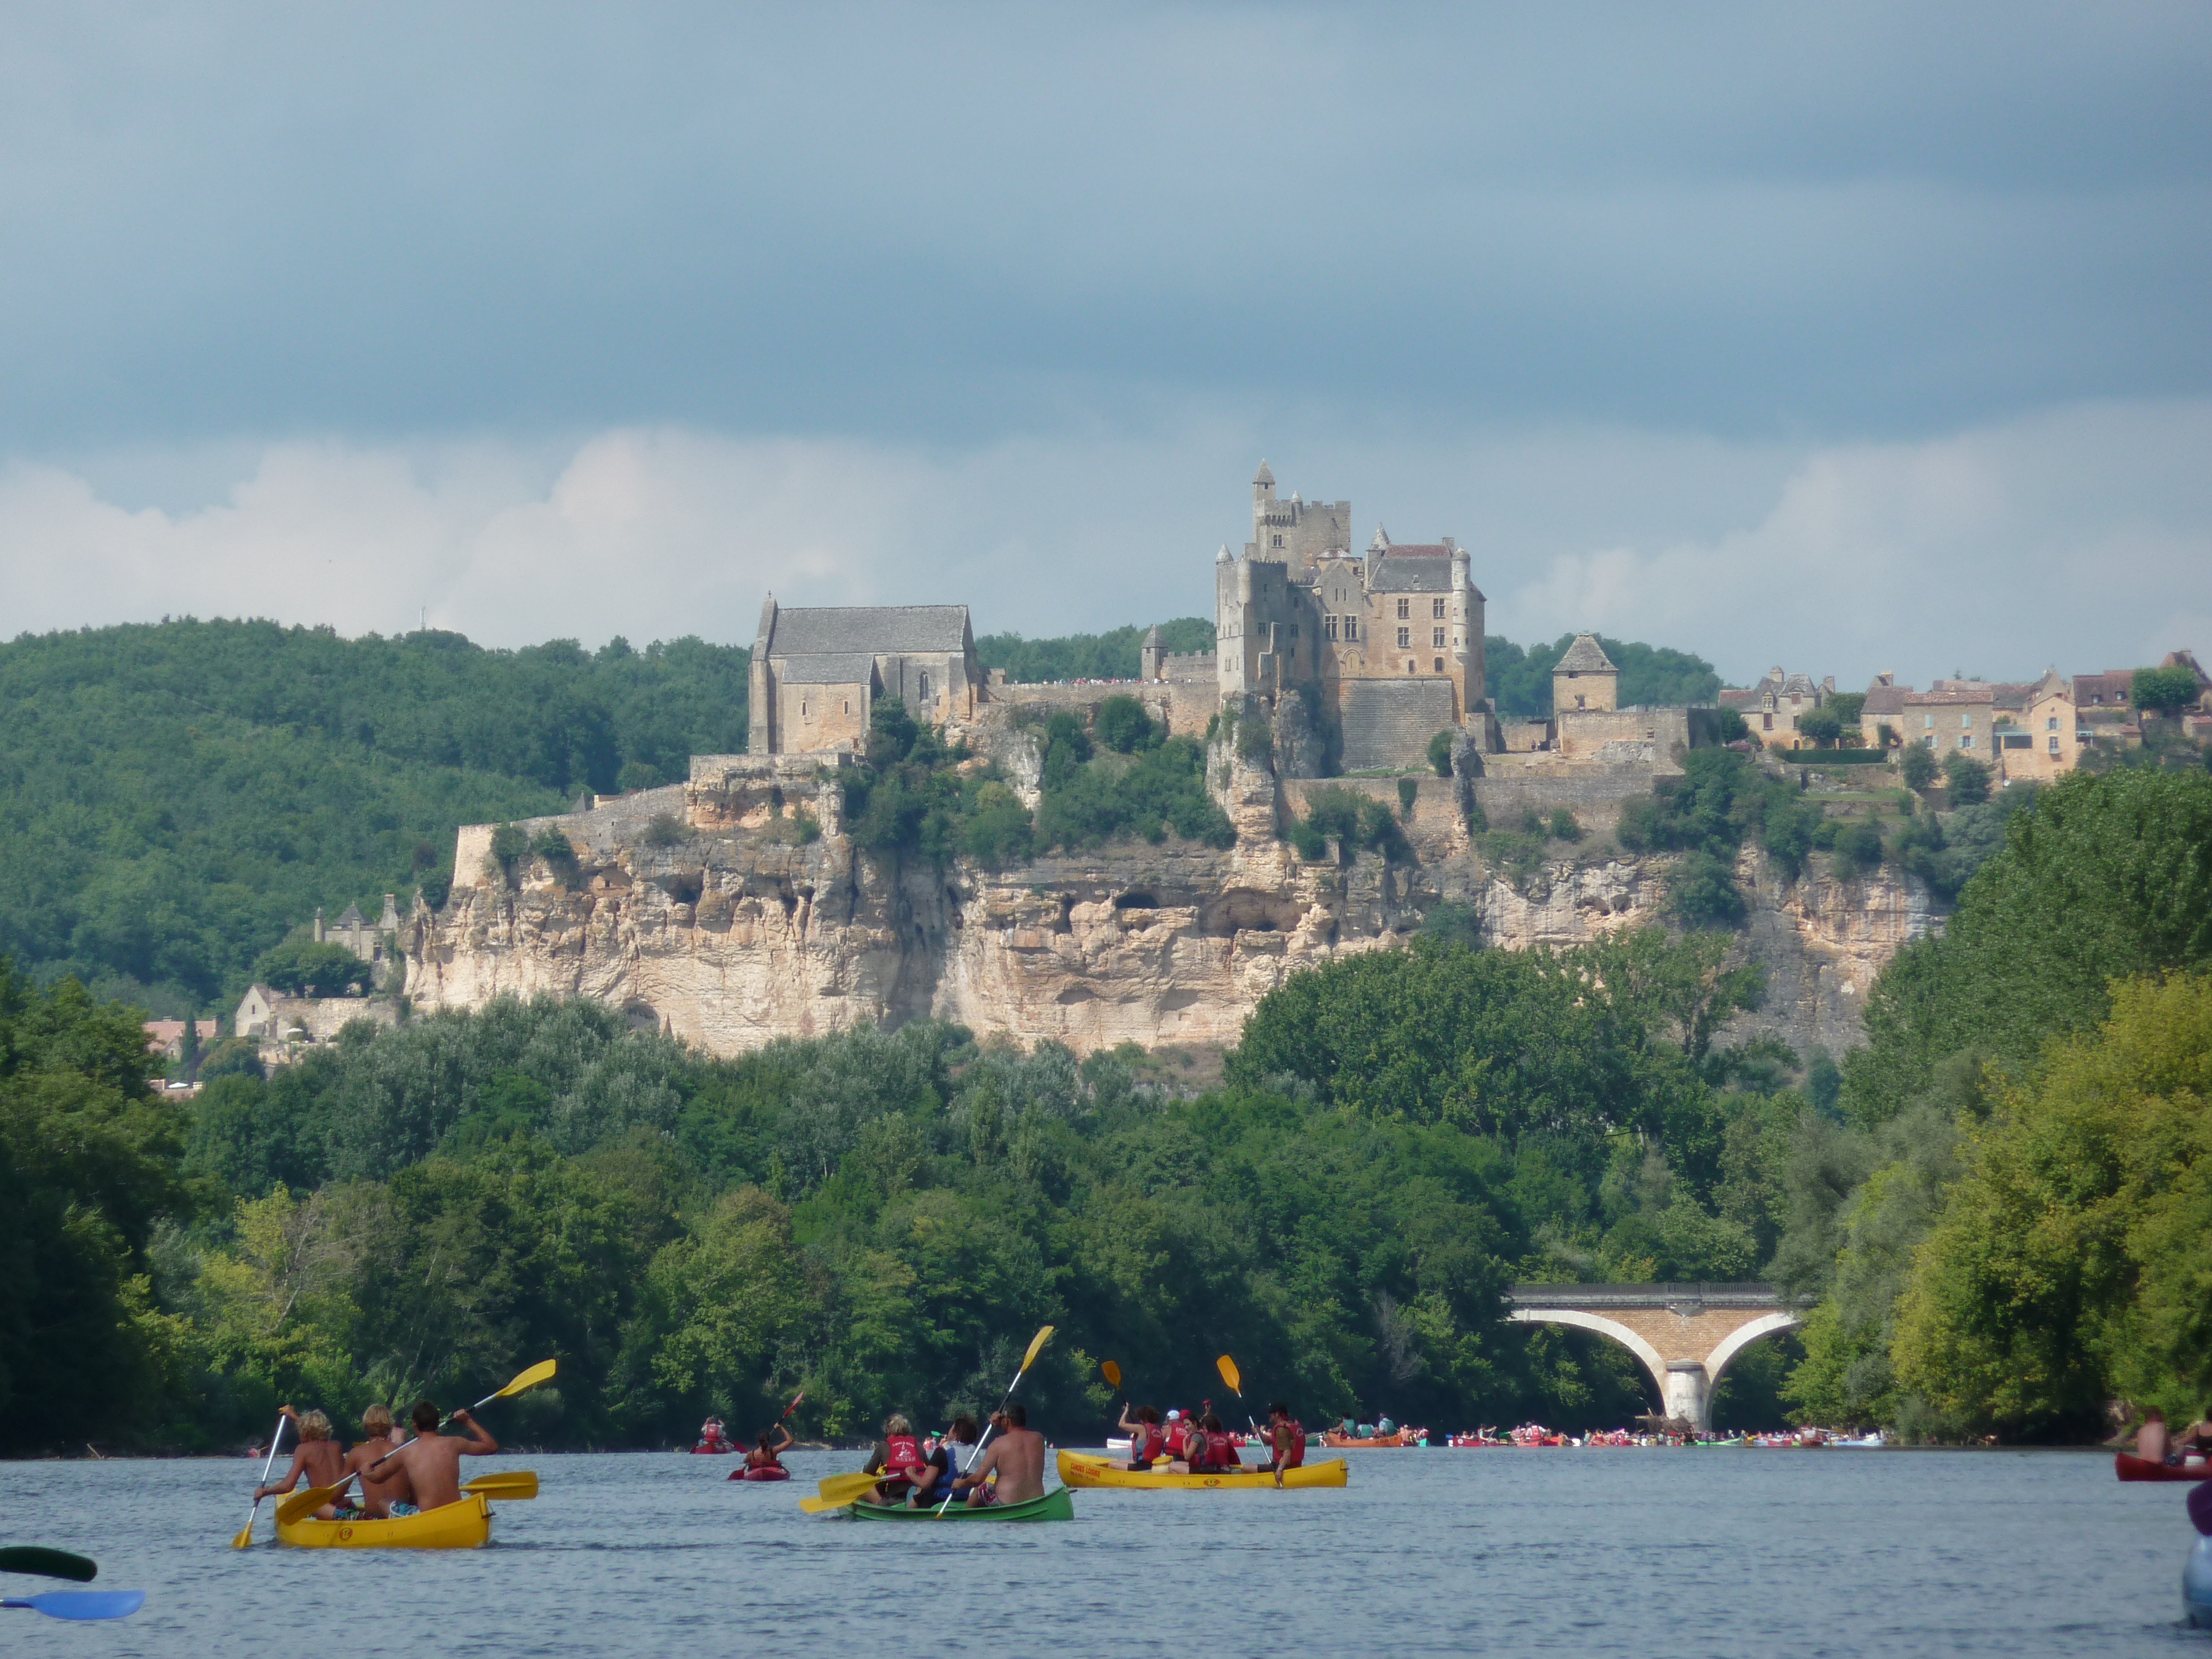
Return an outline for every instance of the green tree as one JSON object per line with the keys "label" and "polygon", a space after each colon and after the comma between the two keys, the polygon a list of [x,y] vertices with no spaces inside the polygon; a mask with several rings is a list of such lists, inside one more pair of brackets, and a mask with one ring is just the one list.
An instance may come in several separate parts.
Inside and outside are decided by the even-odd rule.
{"label": "green tree", "polygon": [[277,990],[296,995],[338,996],[356,988],[367,990],[374,985],[374,966],[342,945],[291,939],[264,953],[254,964],[251,978]]}
{"label": "green tree", "polygon": [[1800,738],[1810,738],[1818,748],[1826,749],[1836,746],[1845,731],[1844,721],[1832,707],[1824,707],[1799,716],[1796,725]]}
{"label": "green tree", "polygon": [[1449,777],[1452,774],[1452,750],[1459,735],[1455,730],[1447,729],[1437,732],[1430,740],[1426,750],[1427,761],[1439,777]]}
{"label": "green tree", "polygon": [[1911,744],[1905,745],[1898,757],[1901,779],[1910,789],[1923,793],[1934,784],[1940,769],[1933,751],[1923,744]]}
{"label": "green tree", "polygon": [[1155,745],[1161,736],[1139,701],[1133,696],[1116,696],[1104,699],[1094,712],[1093,725],[1098,740],[1109,749],[1127,755]]}
{"label": "green tree", "polygon": [[2133,673],[2130,702],[2140,712],[2169,716],[2199,702],[2203,690],[2196,676],[2188,667],[2178,666],[2138,669]]}
{"label": "green tree", "polygon": [[1990,769],[1988,765],[1958,751],[1953,751],[1944,757],[1942,769],[1947,787],[1953,804],[1959,806],[1978,805],[1990,798]]}

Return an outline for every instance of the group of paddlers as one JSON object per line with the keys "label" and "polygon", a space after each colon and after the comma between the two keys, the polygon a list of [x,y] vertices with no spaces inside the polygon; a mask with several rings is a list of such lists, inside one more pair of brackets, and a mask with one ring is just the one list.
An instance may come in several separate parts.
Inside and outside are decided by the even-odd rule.
{"label": "group of paddlers", "polygon": [[[1231,1433],[1210,1407],[1200,1415],[1170,1408],[1164,1416],[1155,1407],[1125,1407],[1119,1425],[1131,1435],[1131,1457],[1121,1467],[1142,1473],[1162,1466],[1175,1473],[1201,1474],[1245,1469]],[[1260,1443],[1269,1450],[1269,1460],[1255,1467],[1273,1474],[1279,1485],[1285,1471],[1302,1466],[1306,1443],[1306,1432],[1285,1403],[1278,1401],[1270,1406],[1267,1425],[1254,1429]]]}
{"label": "group of paddlers", "polygon": [[1024,1503],[1043,1496],[1044,1443],[1042,1436],[1027,1427],[1025,1406],[1013,1401],[992,1416],[988,1436],[980,1436],[975,1419],[963,1413],[941,1436],[921,1437],[905,1415],[895,1413],[884,1421],[883,1438],[876,1443],[862,1473],[880,1475],[872,1500],[881,1504],[935,1509],[957,1500],[971,1508]]}
{"label": "group of paddlers", "polygon": [[386,1405],[371,1405],[362,1416],[363,1438],[349,1449],[340,1447],[328,1416],[318,1409],[301,1413],[289,1403],[282,1407],[283,1420],[290,1423],[300,1439],[286,1475],[281,1481],[256,1486],[254,1499],[291,1492],[304,1477],[310,1488],[329,1488],[359,1481],[359,1497],[325,1504],[313,1513],[323,1520],[385,1519],[416,1514],[460,1500],[459,1458],[498,1451],[498,1443],[465,1409],[455,1412],[453,1421],[465,1430],[466,1438],[441,1435],[441,1414],[434,1402],[418,1401],[408,1416],[412,1435],[404,1432]]}

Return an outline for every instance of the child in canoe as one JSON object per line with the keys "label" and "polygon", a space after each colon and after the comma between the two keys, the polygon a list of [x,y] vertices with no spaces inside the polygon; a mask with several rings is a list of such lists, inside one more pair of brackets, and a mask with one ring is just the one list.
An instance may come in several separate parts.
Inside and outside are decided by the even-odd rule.
{"label": "child in canoe", "polygon": [[[335,1486],[344,1471],[344,1461],[340,1447],[332,1437],[332,1427],[327,1416],[318,1409],[301,1414],[288,1403],[281,1408],[283,1417],[292,1423],[300,1439],[286,1477],[279,1483],[257,1486],[253,1496],[257,1503],[264,1497],[292,1492],[305,1474],[309,1489]],[[319,1519],[335,1518],[336,1507],[326,1504],[315,1512]]]}
{"label": "child in canoe", "polygon": [[380,1461],[404,1443],[394,1430],[394,1419],[389,1408],[380,1403],[372,1405],[363,1413],[362,1427],[366,1437],[346,1454],[343,1468],[358,1475],[361,1493],[358,1504],[339,1510],[336,1519],[383,1519],[415,1513],[414,1492],[404,1470],[396,1462],[386,1463],[378,1474],[371,1473]]}

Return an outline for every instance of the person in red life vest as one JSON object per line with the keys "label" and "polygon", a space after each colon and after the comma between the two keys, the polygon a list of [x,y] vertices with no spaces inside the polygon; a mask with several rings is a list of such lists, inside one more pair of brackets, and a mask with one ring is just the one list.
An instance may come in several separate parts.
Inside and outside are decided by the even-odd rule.
{"label": "person in red life vest", "polygon": [[1279,1488],[1283,1485],[1284,1472],[1302,1466],[1306,1443],[1306,1435],[1302,1425],[1292,1417],[1286,1404],[1278,1401],[1270,1406],[1268,1425],[1261,1433],[1272,1453],[1270,1466]]}
{"label": "person in red life vest", "polygon": [[1202,1420],[1208,1466],[1211,1470],[1219,1472],[1232,1472],[1242,1468],[1241,1460],[1231,1436],[1226,1430],[1218,1414],[1209,1410]]}
{"label": "person in red life vest", "polygon": [[1146,1471],[1167,1456],[1167,1437],[1162,1427],[1160,1413],[1155,1407],[1145,1406],[1135,1408],[1133,1418],[1126,1407],[1120,1425],[1132,1437],[1131,1457],[1118,1467],[1133,1471]]}
{"label": "person in red life vest", "polygon": [[1170,1460],[1179,1462],[1184,1457],[1189,1430],[1193,1425],[1180,1410],[1170,1408],[1166,1414],[1164,1449]]}
{"label": "person in red life vest", "polygon": [[876,1488],[877,1501],[890,1504],[902,1501],[914,1480],[927,1464],[910,1421],[903,1414],[894,1413],[884,1423],[884,1438],[877,1443],[861,1473],[884,1476]]}
{"label": "person in red life vest", "polygon": [[747,1452],[744,1461],[747,1468],[781,1468],[779,1454],[796,1443],[787,1430],[780,1422],[775,1427],[763,1431],[754,1449]]}
{"label": "person in red life vest", "polygon": [[710,1417],[702,1425],[699,1440],[695,1449],[708,1453],[723,1453],[735,1449],[726,1438],[725,1425],[719,1417]]}

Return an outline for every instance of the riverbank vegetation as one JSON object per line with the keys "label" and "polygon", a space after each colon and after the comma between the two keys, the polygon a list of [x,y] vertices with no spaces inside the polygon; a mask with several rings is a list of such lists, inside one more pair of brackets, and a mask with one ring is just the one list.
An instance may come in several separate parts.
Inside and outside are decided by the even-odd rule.
{"label": "riverbank vegetation", "polygon": [[[1715,1023],[1755,989],[1705,948],[1648,936],[1584,951],[1506,955],[1435,943],[1300,976],[1263,1006],[1221,1085],[1194,1093],[1169,1060],[988,1045],[926,1021],[710,1060],[593,1003],[511,1002],[347,1034],[271,1077],[225,1076],[185,1105],[146,1096],[133,1017],[71,992],[16,991],[18,1071],[3,1084],[9,1259],[43,1267],[0,1279],[9,1375],[0,1445],[196,1446],[245,1441],[289,1398],[349,1414],[374,1397],[468,1398],[534,1358],[561,1357],[560,1382],[504,1408],[518,1440],[581,1446],[669,1443],[711,1411],[750,1422],[804,1387],[807,1432],[854,1437],[894,1406],[933,1419],[995,1392],[1027,1334],[1049,1320],[1064,1331],[1030,1384],[1033,1410],[1062,1432],[1097,1428],[1097,1360],[1113,1357],[1146,1395],[1189,1401],[1212,1393],[1212,1358],[1222,1351],[1314,1417],[1380,1409],[1442,1422],[1620,1423],[1649,1403],[1632,1358],[1594,1338],[1504,1323],[1498,1291],[1516,1277],[1741,1277],[1777,1231],[1776,1159],[1801,1106],[1775,1056],[1717,1049]],[[1426,1075],[1439,1048],[1495,1050],[1436,1088]]]}

